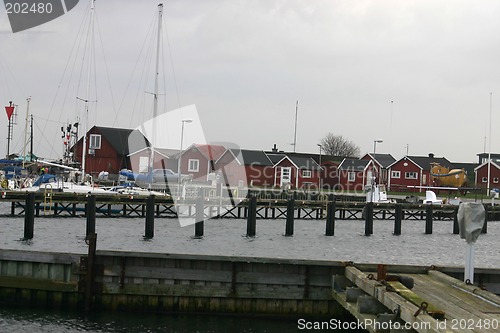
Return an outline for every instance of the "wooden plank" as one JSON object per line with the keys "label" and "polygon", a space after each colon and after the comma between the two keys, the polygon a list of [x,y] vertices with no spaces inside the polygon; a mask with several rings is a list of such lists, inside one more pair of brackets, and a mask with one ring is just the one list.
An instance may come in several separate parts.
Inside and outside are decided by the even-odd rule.
{"label": "wooden plank", "polygon": [[25,289],[47,291],[73,292],[77,291],[77,282],[65,282],[46,279],[40,279],[24,277],[12,276],[0,276],[0,287],[21,289]]}
{"label": "wooden plank", "polygon": [[367,275],[356,268],[352,266],[348,266],[345,270],[346,277],[367,293],[377,299],[389,309],[392,310],[399,309],[401,319],[414,326],[418,332],[440,332],[437,320],[425,313],[414,316],[418,309],[419,308],[396,293],[387,291],[385,286],[374,280],[368,278]]}
{"label": "wooden plank", "polygon": [[445,311],[437,307],[436,306],[407,288],[401,283],[397,281],[388,281],[387,284],[397,293],[414,304],[418,307],[422,307],[425,302],[426,306],[425,312],[431,316],[436,319],[444,319]]}

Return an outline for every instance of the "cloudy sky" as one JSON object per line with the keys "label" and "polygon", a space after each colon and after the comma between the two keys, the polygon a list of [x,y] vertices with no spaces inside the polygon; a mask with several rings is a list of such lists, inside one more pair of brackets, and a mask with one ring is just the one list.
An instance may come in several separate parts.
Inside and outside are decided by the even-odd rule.
{"label": "cloudy sky", "polygon": [[[490,96],[492,92],[491,123],[491,152],[500,152],[500,0],[415,0],[167,0],[164,4],[160,89],[160,113],[195,103],[208,142],[231,142],[243,148],[269,150],[275,143],[280,150],[293,151],[295,113],[298,100],[297,151],[318,153],[317,143],[329,132],[343,136],[357,144],[363,153],[373,151],[373,140],[383,139],[383,143],[377,145],[377,152],[390,153],[396,158],[403,157],[408,146],[409,155],[426,155],[430,152],[456,162],[476,162],[478,153],[489,150]],[[13,34],[4,9],[0,13],[0,99],[5,106],[12,99],[18,106],[18,123],[15,128],[11,152],[22,150],[26,97],[31,96],[30,110],[35,118],[35,155],[56,158],[62,154],[61,125],[84,118],[84,104],[75,97],[98,101],[90,103],[89,124],[133,128],[152,117],[150,93],[154,88],[154,28],[158,1],[100,0],[96,3],[95,62],[90,96],[86,97],[88,52],[84,48],[86,16],[90,6],[87,0],[80,0],[79,4],[65,15],[38,27]],[[0,156],[6,153],[7,116],[0,116]]]}

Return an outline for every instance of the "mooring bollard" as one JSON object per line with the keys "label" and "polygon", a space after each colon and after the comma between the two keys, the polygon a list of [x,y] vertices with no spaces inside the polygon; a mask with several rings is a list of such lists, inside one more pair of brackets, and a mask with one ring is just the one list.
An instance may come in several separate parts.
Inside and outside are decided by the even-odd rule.
{"label": "mooring bollard", "polygon": [[374,205],[373,202],[368,202],[365,207],[365,236],[368,236],[373,234],[373,209]]}
{"label": "mooring bollard", "polygon": [[459,234],[459,230],[458,215],[458,207],[456,207],[454,208],[453,219],[453,234]]}
{"label": "mooring bollard", "polygon": [[154,226],[155,204],[155,197],[154,195],[150,195],[147,199],[146,204],[146,210],[145,231],[145,237],[146,239],[150,239],[154,237]]}
{"label": "mooring bollard", "polygon": [[427,204],[426,209],[426,217],[425,230],[425,234],[432,234],[433,230],[433,209],[432,204]]}
{"label": "mooring bollard", "polygon": [[96,226],[96,198],[94,195],[90,195],[87,197],[86,214],[86,239],[88,239],[90,235],[94,234],[96,231],[95,224]]}
{"label": "mooring bollard", "polygon": [[401,204],[396,204],[395,208],[395,212],[394,233],[392,234],[397,235],[401,235],[402,217],[403,216],[402,211],[403,211],[402,208]]}
{"label": "mooring bollard", "polygon": [[195,227],[195,237],[196,237],[200,238],[204,236],[204,217],[205,219],[204,212],[204,198],[202,194],[201,195],[202,191],[199,191],[199,194],[196,203],[196,215],[195,220],[196,218]]}
{"label": "mooring bollard", "polygon": [[326,230],[325,235],[328,236],[334,236],[335,230],[335,199],[333,195],[330,195],[328,199],[327,207],[326,226]]}
{"label": "mooring bollard", "polygon": [[24,240],[32,239],[34,234],[34,221],[35,199],[35,193],[28,193],[26,198],[25,205],[25,213],[24,236]]}
{"label": "mooring bollard", "polygon": [[254,237],[256,234],[256,212],[257,200],[256,196],[252,195],[249,195],[248,200],[247,224],[247,237]]}
{"label": "mooring bollard", "polygon": [[288,198],[287,205],[286,225],[285,230],[285,236],[292,236],[294,233],[294,220],[295,204],[295,200],[294,196]]}

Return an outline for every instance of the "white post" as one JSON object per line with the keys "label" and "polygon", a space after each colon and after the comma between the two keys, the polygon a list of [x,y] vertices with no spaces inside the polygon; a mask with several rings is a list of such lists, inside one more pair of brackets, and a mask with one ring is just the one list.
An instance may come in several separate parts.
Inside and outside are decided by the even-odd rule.
{"label": "white post", "polygon": [[464,278],[464,282],[467,282],[467,280],[472,284],[474,281],[474,260],[475,252],[474,243],[468,243],[466,249],[465,267]]}

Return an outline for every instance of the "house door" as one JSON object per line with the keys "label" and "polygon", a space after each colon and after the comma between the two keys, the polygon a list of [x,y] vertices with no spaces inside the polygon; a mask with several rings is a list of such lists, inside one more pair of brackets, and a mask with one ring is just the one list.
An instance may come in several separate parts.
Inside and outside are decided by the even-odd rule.
{"label": "house door", "polygon": [[290,183],[291,181],[291,167],[282,167],[281,170],[281,181],[280,186],[282,187],[285,185]]}

